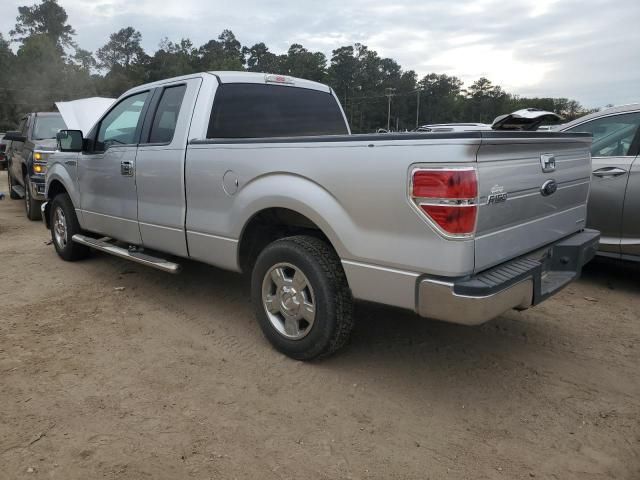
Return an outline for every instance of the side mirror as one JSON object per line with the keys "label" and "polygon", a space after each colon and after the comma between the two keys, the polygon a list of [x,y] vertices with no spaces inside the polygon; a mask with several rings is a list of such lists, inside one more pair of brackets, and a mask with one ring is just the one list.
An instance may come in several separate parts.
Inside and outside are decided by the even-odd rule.
{"label": "side mirror", "polygon": [[81,152],[83,149],[83,135],[82,131],[78,130],[62,130],[57,133],[56,138],[57,142],[58,150],[62,152]]}
{"label": "side mirror", "polygon": [[10,131],[9,133],[8,131],[4,137],[4,140],[10,141],[25,142],[26,140],[25,136],[22,135],[20,131]]}

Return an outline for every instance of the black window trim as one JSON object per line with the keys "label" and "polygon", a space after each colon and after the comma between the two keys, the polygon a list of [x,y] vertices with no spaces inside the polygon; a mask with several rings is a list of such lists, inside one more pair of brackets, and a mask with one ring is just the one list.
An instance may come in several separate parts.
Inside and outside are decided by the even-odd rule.
{"label": "black window trim", "polygon": [[143,122],[142,120],[146,117],[150,103],[153,98],[156,89],[150,88],[151,89],[142,90],[134,92],[122,98],[109,109],[101,118],[92,131],[92,137],[88,138],[91,142],[91,150],[85,153],[96,154],[101,154],[106,153],[108,149],[100,150],[95,150],[98,135],[104,119],[122,102],[132,97],[143,93],[147,93],[149,94],[142,109],[134,135],[134,139],[135,143],[125,144],[118,144],[117,147],[136,147],[139,145]]}
{"label": "black window trim", "polygon": [[231,82],[223,83],[216,74],[219,83],[216,89],[206,130],[206,138],[202,139],[207,143],[252,143],[255,141],[273,139],[280,140],[307,137],[317,137],[336,136],[349,135],[350,130],[347,121],[339,104],[338,106],[339,112],[345,127],[345,134],[340,134],[315,136],[311,135],[290,137],[292,136],[266,137],[259,137],[255,138],[247,137],[234,138],[230,137],[208,137],[210,127],[218,98],[221,93],[224,86],[231,85],[253,85],[276,86],[313,91],[329,95],[337,103],[336,99],[331,88],[327,92],[318,89],[302,86],[285,84],[283,85],[272,83],[248,82]]}
{"label": "black window trim", "polygon": [[[187,81],[183,81],[175,84],[170,84],[159,86],[154,89],[154,94],[146,114],[139,139],[139,146],[167,146],[171,144],[175,136],[175,129],[174,134],[169,142],[148,142],[155,117],[158,108],[164,92],[168,88],[178,87],[181,86],[185,86],[185,98],[186,96],[186,90],[188,87]],[[180,110],[182,109],[182,104]]]}

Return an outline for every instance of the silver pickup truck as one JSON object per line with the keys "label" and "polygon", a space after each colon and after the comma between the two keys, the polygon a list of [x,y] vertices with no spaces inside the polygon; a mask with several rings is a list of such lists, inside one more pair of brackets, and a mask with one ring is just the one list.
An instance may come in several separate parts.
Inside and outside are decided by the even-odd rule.
{"label": "silver pickup truck", "polygon": [[600,234],[584,229],[591,171],[590,134],[493,131],[367,135],[352,135],[342,109],[333,91],[325,85],[289,77],[252,73],[212,72],[185,76],[136,87],[125,93],[88,133],[68,129],[58,134],[59,152],[51,158],[46,180],[47,203],[42,208],[57,253],[67,261],[82,259],[93,248],[173,273],[179,270],[178,258],[189,258],[229,270],[251,273],[251,295],[259,325],[274,347],[293,358],[305,360],[332,353],[346,342],[353,324],[353,298],[411,309],[421,316],[468,325],[480,324],[510,309],[524,309],[542,301],[578,277],[584,264],[594,256]]}

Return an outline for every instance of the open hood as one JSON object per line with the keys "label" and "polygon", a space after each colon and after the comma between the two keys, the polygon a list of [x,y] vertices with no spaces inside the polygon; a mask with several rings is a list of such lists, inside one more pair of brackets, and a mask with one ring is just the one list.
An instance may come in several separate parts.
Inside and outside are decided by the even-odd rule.
{"label": "open hood", "polygon": [[85,136],[100,118],[115,101],[113,98],[95,97],[92,97],[65,102],[56,102],[56,106],[69,130],[81,130]]}
{"label": "open hood", "polygon": [[553,112],[546,111],[533,108],[528,108],[512,112],[514,113],[498,116],[491,125],[492,130],[520,130],[533,131],[537,129],[543,122],[547,121],[556,122],[564,118]]}

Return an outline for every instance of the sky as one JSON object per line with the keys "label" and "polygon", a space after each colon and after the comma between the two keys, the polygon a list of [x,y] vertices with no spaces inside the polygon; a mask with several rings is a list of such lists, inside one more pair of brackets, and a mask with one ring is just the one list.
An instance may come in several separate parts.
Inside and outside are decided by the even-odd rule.
{"label": "sky", "polygon": [[[244,46],[263,41],[274,53],[284,53],[292,43],[299,43],[311,50],[324,52],[329,59],[334,48],[359,42],[378,52],[380,56],[393,58],[406,70],[414,70],[421,76],[433,72],[459,76],[467,86],[483,75],[509,92],[523,96],[545,96],[574,98],[589,108],[640,102],[640,0],[452,0],[448,1],[312,0],[172,0],[58,0],[69,14],[69,22],[77,32],[76,41],[83,48],[94,51],[107,42],[109,34],[130,25],[142,32],[144,49],[153,54],[163,36],[177,42],[183,37],[191,39],[196,47],[217,36],[224,29],[230,29]],[[0,18],[0,30],[6,38],[14,25],[18,5],[35,4],[35,0],[3,0],[3,14]]]}

